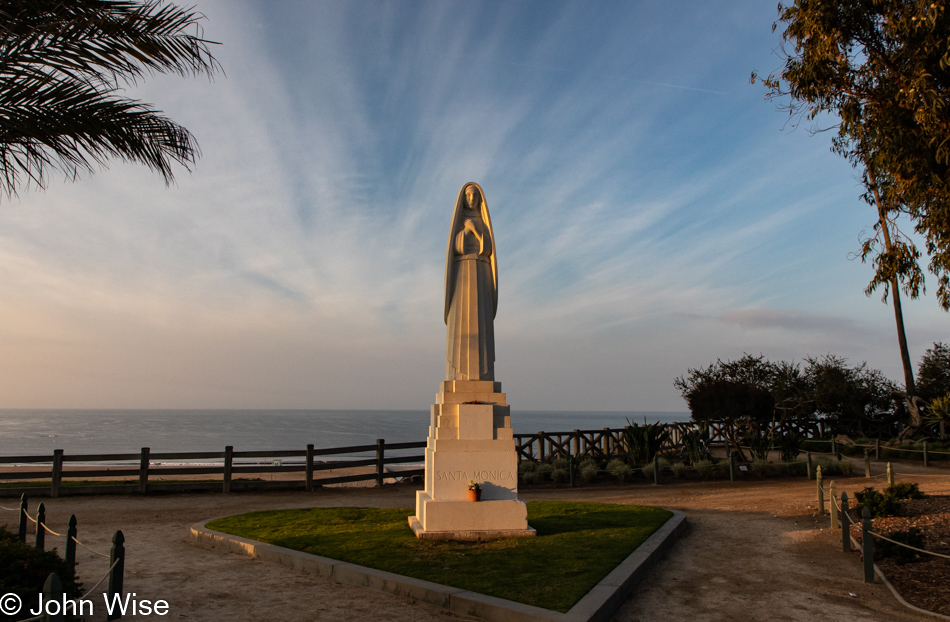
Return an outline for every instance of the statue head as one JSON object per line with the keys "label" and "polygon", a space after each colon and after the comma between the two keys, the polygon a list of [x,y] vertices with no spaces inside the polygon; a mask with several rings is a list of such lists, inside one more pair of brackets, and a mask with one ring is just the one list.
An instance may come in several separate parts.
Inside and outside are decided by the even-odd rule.
{"label": "statue head", "polygon": [[480,206],[481,198],[478,187],[473,184],[469,184],[465,189],[465,204],[467,209],[472,210],[478,210]]}

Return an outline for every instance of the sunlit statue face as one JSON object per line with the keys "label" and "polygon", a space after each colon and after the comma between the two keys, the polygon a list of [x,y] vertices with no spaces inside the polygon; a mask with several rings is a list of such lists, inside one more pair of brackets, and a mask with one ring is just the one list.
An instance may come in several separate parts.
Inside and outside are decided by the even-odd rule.
{"label": "sunlit statue face", "polygon": [[468,209],[475,210],[479,207],[480,201],[480,197],[478,189],[473,185],[468,185],[465,191],[466,203]]}

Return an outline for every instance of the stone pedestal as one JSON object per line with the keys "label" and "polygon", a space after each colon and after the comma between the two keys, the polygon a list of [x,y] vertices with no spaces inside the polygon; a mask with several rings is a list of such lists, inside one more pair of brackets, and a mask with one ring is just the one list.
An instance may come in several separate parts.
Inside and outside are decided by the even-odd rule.
{"label": "stone pedestal", "polygon": [[[443,381],[441,390],[432,406],[425,465],[425,490],[417,492],[415,516],[409,517],[409,523],[418,538],[470,540],[535,535],[536,531],[527,525],[526,503],[517,495],[517,456],[510,421],[509,409],[499,381]],[[482,488],[481,501],[473,502],[467,499],[469,481],[477,482]]]}

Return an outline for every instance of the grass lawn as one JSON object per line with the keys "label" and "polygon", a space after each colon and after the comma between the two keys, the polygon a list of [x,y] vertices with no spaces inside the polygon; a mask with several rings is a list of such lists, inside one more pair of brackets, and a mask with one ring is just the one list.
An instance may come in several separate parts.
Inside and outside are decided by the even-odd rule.
{"label": "grass lawn", "polygon": [[672,516],[671,512],[658,508],[641,506],[552,501],[528,503],[528,523],[537,530],[537,536],[482,542],[417,540],[406,522],[413,509],[319,508],[264,511],[226,517],[207,523],[210,529],[284,547],[561,612],[565,612]]}

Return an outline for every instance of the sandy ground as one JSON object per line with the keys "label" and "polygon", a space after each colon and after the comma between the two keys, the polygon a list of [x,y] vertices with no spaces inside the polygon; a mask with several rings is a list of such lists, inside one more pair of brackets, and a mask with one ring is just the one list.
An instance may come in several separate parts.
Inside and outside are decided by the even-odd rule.
{"label": "sandy ground", "polygon": [[[565,499],[655,505],[686,511],[691,529],[613,618],[626,622],[689,620],[693,622],[747,620],[900,622],[922,619],[901,606],[882,584],[864,585],[860,556],[841,552],[840,532],[829,530],[827,517],[816,516],[815,483],[801,479],[755,482],[679,482],[657,487],[642,483],[626,486],[596,486],[574,489],[529,489],[522,492],[527,500]],[[188,544],[189,525],[210,518],[263,509],[327,506],[412,507],[416,485],[395,485],[382,488],[332,488],[312,492],[73,497],[45,500],[49,525],[55,530],[64,529],[70,513],[79,520],[79,540],[95,550],[107,553],[115,529],[124,531],[127,549],[125,589],[141,598],[169,602],[169,615],[149,619],[184,619],[215,622],[280,619],[289,622],[320,620],[367,620],[418,621],[461,619],[434,607],[304,574],[249,558],[200,549]],[[925,492],[950,494],[950,470],[907,466],[898,466],[898,481],[918,481]],[[109,564],[80,547],[78,571],[87,588],[99,580]],[[867,486],[867,479],[857,477],[838,480],[849,493]],[[99,595],[92,620],[105,620],[105,609]],[[12,521],[13,512],[0,512],[0,523]],[[2,499],[0,505],[13,507],[13,499]],[[62,540],[49,536],[50,547]]]}

